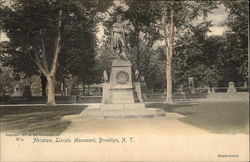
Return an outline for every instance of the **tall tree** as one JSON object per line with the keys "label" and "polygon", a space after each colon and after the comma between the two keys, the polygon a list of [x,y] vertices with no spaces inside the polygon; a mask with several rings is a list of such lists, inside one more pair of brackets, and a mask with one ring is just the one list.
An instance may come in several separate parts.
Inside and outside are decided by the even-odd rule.
{"label": "tall tree", "polygon": [[[62,14],[62,7],[58,2],[46,1],[34,1],[30,2],[19,0],[12,4],[10,8],[5,8],[4,27],[7,34],[10,39],[10,46],[14,47],[14,50],[18,51],[22,54],[27,53],[37,66],[42,73],[46,76],[48,83],[48,104],[55,104],[55,76],[57,69],[58,60],[59,54],[61,48],[60,44],[61,40]],[[47,61],[47,57],[49,58]]]}
{"label": "tall tree", "polygon": [[216,6],[214,2],[210,1],[203,1],[205,2],[199,1],[157,1],[159,2],[152,1],[151,6],[157,11],[159,15],[158,20],[159,25],[162,29],[166,48],[166,79],[167,89],[166,87],[167,93],[165,103],[173,103],[172,86],[173,88],[172,77],[172,65],[174,53],[174,49],[178,46],[180,46],[180,44],[176,44],[179,36],[182,34],[182,31],[188,28],[188,24],[190,24],[194,18],[198,17],[203,15],[206,16],[208,12]]}

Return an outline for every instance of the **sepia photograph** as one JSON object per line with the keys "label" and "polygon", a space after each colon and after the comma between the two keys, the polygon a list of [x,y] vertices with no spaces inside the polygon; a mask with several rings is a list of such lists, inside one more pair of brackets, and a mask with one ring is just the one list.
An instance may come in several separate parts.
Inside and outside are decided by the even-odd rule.
{"label": "sepia photograph", "polygon": [[208,161],[213,162],[224,161],[249,162],[249,47],[249,2],[245,0],[212,1],[182,0],[0,0],[0,162],[12,162],[23,161],[27,162],[72,161],[86,162],[91,161],[162,161],[166,162],[179,161]]}

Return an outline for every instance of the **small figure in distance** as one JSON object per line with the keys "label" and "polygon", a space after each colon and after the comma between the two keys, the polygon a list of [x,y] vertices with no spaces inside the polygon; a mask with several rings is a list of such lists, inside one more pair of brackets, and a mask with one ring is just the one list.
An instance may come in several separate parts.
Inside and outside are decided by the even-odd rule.
{"label": "small figure in distance", "polygon": [[135,81],[138,82],[139,82],[139,73],[138,69],[136,69],[135,74]]}
{"label": "small figure in distance", "polygon": [[106,70],[104,70],[103,75],[104,83],[107,83],[108,81],[108,76]]}

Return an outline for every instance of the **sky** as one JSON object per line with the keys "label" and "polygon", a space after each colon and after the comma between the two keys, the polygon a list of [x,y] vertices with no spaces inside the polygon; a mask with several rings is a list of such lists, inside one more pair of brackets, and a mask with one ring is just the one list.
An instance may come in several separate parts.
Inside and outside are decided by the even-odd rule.
{"label": "sky", "polygon": [[224,6],[224,4],[223,6],[222,4],[218,6],[218,8],[213,10],[213,13],[209,14],[207,19],[210,21],[212,21],[213,27],[210,28],[211,32],[207,34],[210,35],[222,35],[222,34],[226,29],[227,31],[227,26],[222,24],[226,21],[227,16],[227,12],[224,10],[226,10]]}
{"label": "sky", "polygon": [[[207,20],[212,21],[213,26],[210,28],[211,32],[207,34],[210,36],[211,35],[222,35],[222,34],[226,29],[227,31],[227,26],[225,25],[223,25],[223,23],[226,19],[227,18],[227,14],[223,5],[219,5],[218,8],[213,10],[211,14],[208,15]],[[103,38],[104,34],[104,30],[102,25],[100,23],[98,27],[99,28],[99,32],[97,33],[97,37],[100,41]],[[0,41],[4,41],[9,40],[3,32],[0,37]],[[120,0],[116,0],[115,3],[116,6],[119,6],[121,1]],[[198,18],[195,22],[198,22],[202,20],[202,18]]]}

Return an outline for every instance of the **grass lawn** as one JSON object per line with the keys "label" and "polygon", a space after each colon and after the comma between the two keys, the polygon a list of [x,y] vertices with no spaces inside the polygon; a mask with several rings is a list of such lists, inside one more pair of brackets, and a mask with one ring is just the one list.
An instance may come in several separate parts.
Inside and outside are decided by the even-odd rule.
{"label": "grass lawn", "polygon": [[156,107],[165,109],[168,112],[173,112],[185,115],[185,117],[177,120],[179,120],[186,123],[206,130],[211,133],[228,133],[233,134],[240,133],[249,134],[249,106],[248,102],[218,102],[216,103],[203,103],[192,105],[191,104],[187,105],[166,105],[158,103],[159,104],[150,104],[146,107]]}
{"label": "grass lawn", "polygon": [[7,132],[28,133],[44,133],[58,135],[70,124],[70,121],[61,121],[60,118],[66,115],[78,114],[87,106],[76,105],[72,106],[68,105],[61,105],[59,106],[10,106],[6,107],[4,106],[0,106],[0,113],[1,111],[0,118],[1,116],[0,124],[1,132]]}

